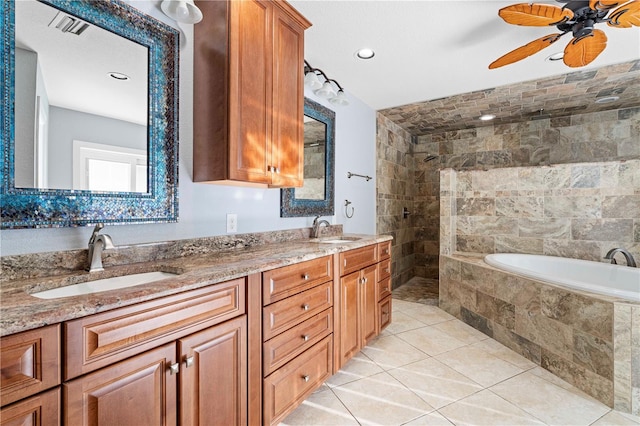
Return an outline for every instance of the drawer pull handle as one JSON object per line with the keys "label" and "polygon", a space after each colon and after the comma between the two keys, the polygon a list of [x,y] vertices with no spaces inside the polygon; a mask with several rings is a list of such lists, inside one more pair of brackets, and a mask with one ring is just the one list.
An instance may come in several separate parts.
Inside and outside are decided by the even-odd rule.
{"label": "drawer pull handle", "polygon": [[302,276],[303,280],[307,280],[309,279],[309,275],[307,274],[305,274]]}
{"label": "drawer pull handle", "polygon": [[171,375],[176,374],[178,374],[179,370],[179,363],[175,363],[169,366],[170,372]]}
{"label": "drawer pull handle", "polygon": [[309,339],[309,335],[303,335],[302,337],[303,341],[307,342]]}
{"label": "drawer pull handle", "polygon": [[302,304],[302,309],[305,311],[309,310],[309,306],[310,308],[309,304],[304,304],[303,306]]}
{"label": "drawer pull handle", "polygon": [[194,362],[194,358],[192,355],[191,357],[187,357],[185,360],[185,367],[188,368],[192,366],[193,366]]}
{"label": "drawer pull handle", "polygon": [[305,382],[308,382],[310,378],[310,376],[308,375],[303,375],[302,378]]}

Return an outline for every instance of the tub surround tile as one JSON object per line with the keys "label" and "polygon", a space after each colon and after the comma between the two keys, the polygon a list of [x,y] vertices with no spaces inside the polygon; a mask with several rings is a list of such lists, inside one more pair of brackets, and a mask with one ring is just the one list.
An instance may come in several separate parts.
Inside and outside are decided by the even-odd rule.
{"label": "tub surround tile", "polygon": [[[571,233],[574,240],[607,241],[633,242],[633,219],[572,219]],[[640,210],[635,210],[636,214]]]}
{"label": "tub surround tile", "polygon": [[567,239],[571,234],[571,221],[567,218],[559,218],[523,218],[518,221],[518,236],[525,238],[539,238],[539,237],[551,239]]}
{"label": "tub surround tile", "polygon": [[573,195],[578,191],[572,190],[563,195],[555,196],[545,196],[543,200],[544,206],[544,217],[557,218],[597,218],[602,217],[602,205],[603,197],[596,195],[581,195],[583,196]]}
{"label": "tub surround tile", "polygon": [[614,407],[618,410],[624,411],[630,413],[632,408],[632,373],[631,369],[632,365],[632,312],[633,306],[624,304],[615,304],[614,309],[614,382]]}
{"label": "tub surround tile", "polygon": [[572,358],[573,350],[573,332],[572,328],[560,322],[547,317],[537,312],[525,311],[518,309],[516,313],[516,321],[515,332],[527,339],[539,345],[543,348],[568,358]]}
{"label": "tub surround tile", "polygon": [[494,322],[503,326],[510,330],[515,330],[516,318],[516,307],[500,299],[488,295],[481,292],[478,292],[476,296],[476,308],[478,313]]}
{"label": "tub surround tile", "polygon": [[614,368],[613,351],[613,345],[612,343],[586,333],[574,329],[573,335],[574,339],[573,362],[586,368],[607,379],[613,381]]}

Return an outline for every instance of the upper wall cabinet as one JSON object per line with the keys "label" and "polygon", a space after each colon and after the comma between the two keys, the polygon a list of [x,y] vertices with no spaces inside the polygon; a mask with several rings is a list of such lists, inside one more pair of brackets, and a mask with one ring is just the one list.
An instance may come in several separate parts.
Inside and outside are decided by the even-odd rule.
{"label": "upper wall cabinet", "polygon": [[304,31],[311,24],[287,3],[283,1],[244,0],[240,1],[197,1],[205,19],[195,27],[194,90],[194,182],[230,181],[266,184],[272,187],[300,187],[303,183],[303,112],[304,96],[303,87]]}

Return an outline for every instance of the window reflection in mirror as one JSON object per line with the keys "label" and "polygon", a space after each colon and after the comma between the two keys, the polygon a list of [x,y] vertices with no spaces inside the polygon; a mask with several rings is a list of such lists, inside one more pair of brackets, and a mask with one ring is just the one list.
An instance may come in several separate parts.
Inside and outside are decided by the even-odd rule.
{"label": "window reflection in mirror", "polygon": [[[47,5],[34,0],[15,2],[16,40],[15,59],[15,188],[67,189],[147,193],[148,48]],[[85,146],[82,155],[77,145]]]}
{"label": "window reflection in mirror", "polygon": [[326,137],[326,124],[307,116],[304,116],[304,183],[303,187],[295,189],[295,199],[323,200],[325,197],[325,175]]}

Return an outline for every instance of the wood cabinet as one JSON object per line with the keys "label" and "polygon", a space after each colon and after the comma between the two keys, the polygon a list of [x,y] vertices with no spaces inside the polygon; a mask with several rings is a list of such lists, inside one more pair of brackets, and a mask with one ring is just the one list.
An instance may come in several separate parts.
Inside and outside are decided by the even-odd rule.
{"label": "wood cabinet", "polygon": [[336,255],[339,266],[339,294],[335,304],[338,312],[334,324],[334,338],[337,346],[335,357],[336,370],[340,368],[359,351],[391,321],[390,252],[390,242],[385,242],[348,251]]}
{"label": "wood cabinet", "polygon": [[225,181],[265,184],[271,187],[295,187],[303,184],[303,92],[304,31],[311,24],[285,1],[246,0],[242,1],[196,1],[205,18],[194,29],[194,148],[193,173],[195,182],[208,182]]}
{"label": "wood cabinet", "polygon": [[40,426],[57,426],[61,424],[60,397],[60,387],[52,389],[14,403],[0,409],[0,425],[5,426],[25,425]]}
{"label": "wood cabinet", "polygon": [[327,379],[333,373],[333,307],[334,293],[332,256],[320,258],[281,268],[263,273],[263,377],[263,424],[276,424],[297,407],[304,399]]}

